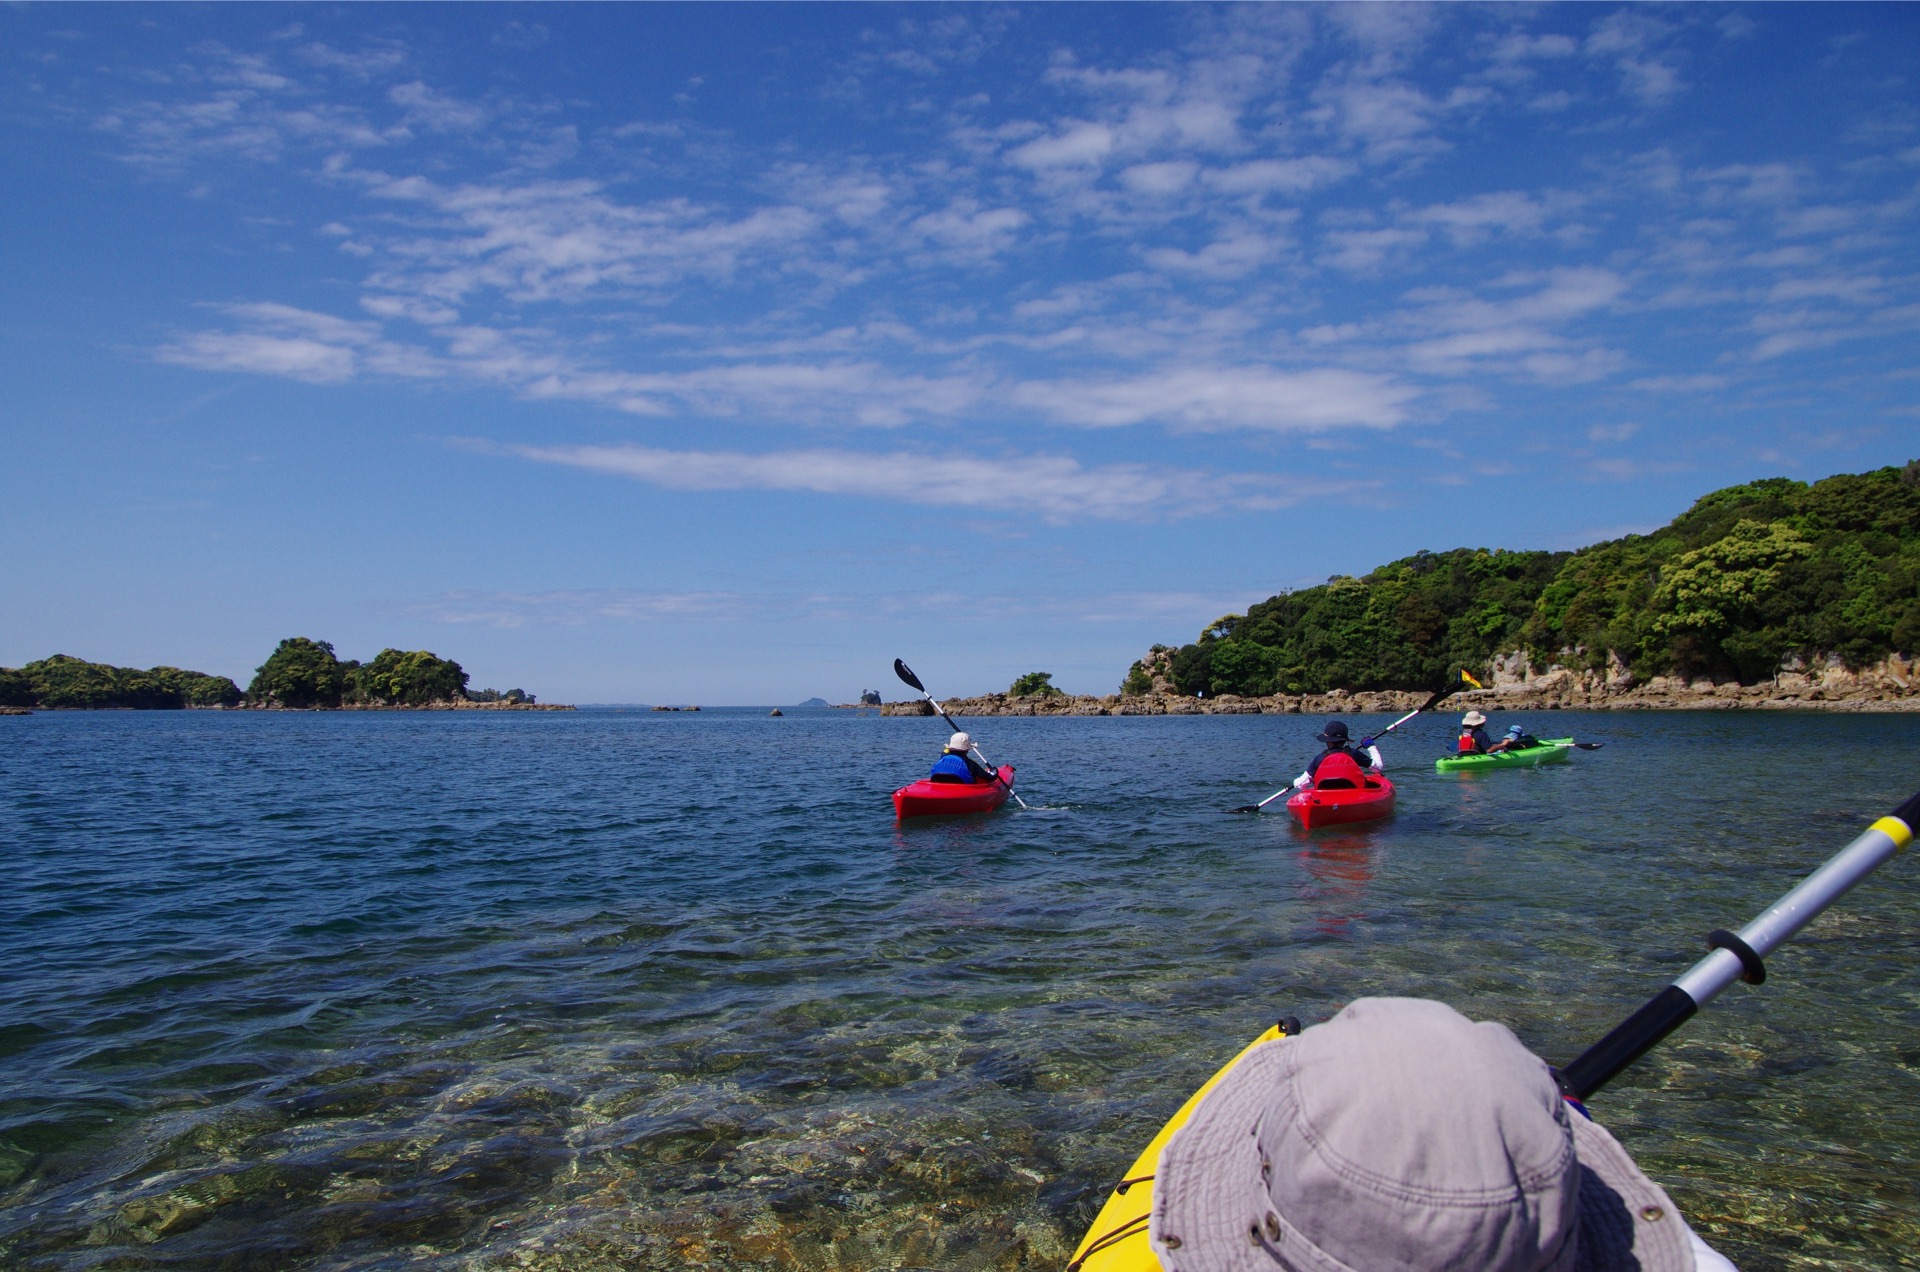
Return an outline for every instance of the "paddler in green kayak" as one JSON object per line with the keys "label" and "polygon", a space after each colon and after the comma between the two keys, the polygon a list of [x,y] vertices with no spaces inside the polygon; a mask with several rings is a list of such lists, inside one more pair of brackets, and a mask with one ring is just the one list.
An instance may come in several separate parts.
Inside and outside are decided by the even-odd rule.
{"label": "paddler in green kayak", "polygon": [[1490,754],[1521,750],[1541,745],[1540,740],[1526,732],[1522,726],[1514,725],[1509,727],[1505,736],[1486,750]]}
{"label": "paddler in green kayak", "polygon": [[1485,729],[1488,718],[1478,710],[1470,710],[1463,716],[1457,743],[1457,752],[1463,754],[1478,754],[1488,752],[1493,744]]}
{"label": "paddler in green kayak", "polygon": [[1502,1024],[1471,1021],[1443,1003],[1407,998],[1359,999],[1325,1024],[1251,1048],[1205,1095],[1159,1155],[1148,1227],[1151,1251],[1164,1272],[1674,1272],[1738,1272],[1694,1233],[1669,1197],[1580,1105],[1562,1096],[1551,1071]]}

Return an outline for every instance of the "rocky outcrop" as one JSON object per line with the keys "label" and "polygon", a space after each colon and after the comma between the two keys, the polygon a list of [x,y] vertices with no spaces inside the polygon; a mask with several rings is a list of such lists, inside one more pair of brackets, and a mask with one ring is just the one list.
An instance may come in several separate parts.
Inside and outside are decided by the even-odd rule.
{"label": "rocky outcrop", "polygon": [[[1867,669],[1851,670],[1836,657],[1813,669],[1794,660],[1767,681],[1749,685],[1723,680],[1658,676],[1641,681],[1612,653],[1603,669],[1574,669],[1558,664],[1536,669],[1521,653],[1496,658],[1486,688],[1459,692],[1449,703],[1489,710],[1803,709],[1833,711],[1920,711],[1920,662],[1893,656]],[[1431,695],[1416,691],[1332,691],[1323,694],[1196,698],[1165,691],[1140,694],[1015,696],[1001,693],[944,702],[954,715],[1002,716],[1385,713],[1411,711]],[[933,715],[933,708],[923,700],[884,703],[883,715]]]}
{"label": "rocky outcrop", "polygon": [[[1431,695],[1412,691],[1374,691],[1354,693],[1336,689],[1325,694],[1254,697],[1224,695],[1214,698],[1197,698],[1168,693],[1094,696],[1078,695],[1015,696],[1001,693],[945,701],[943,705],[954,715],[985,716],[1078,716],[1237,714],[1361,713],[1413,710]],[[932,708],[924,701],[906,701],[883,704],[882,715],[934,715]]]}
{"label": "rocky outcrop", "polygon": [[1461,696],[1484,707],[1488,703],[1520,709],[1586,709],[1591,710],[1768,708],[1840,711],[1920,711],[1920,681],[1915,662],[1895,654],[1870,667],[1850,670],[1838,657],[1825,658],[1817,667],[1792,658],[1767,680],[1746,684],[1727,679],[1656,676],[1641,681],[1610,651],[1605,669],[1575,669],[1556,664],[1536,669],[1520,654],[1511,654],[1495,661],[1494,678],[1486,690]]}

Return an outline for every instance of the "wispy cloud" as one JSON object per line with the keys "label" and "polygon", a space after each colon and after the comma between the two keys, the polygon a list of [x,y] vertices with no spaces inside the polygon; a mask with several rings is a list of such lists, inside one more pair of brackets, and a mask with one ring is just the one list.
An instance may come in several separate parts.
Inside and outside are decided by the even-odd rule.
{"label": "wispy cloud", "polygon": [[1311,432],[1341,427],[1389,428],[1404,421],[1417,390],[1376,374],[1338,369],[1322,369],[1294,372],[1242,367],[1200,367],[1110,379],[1080,379],[1031,382],[1017,386],[1009,396],[1061,423],[1085,427],[1109,427],[1159,422],[1194,431],[1251,430]]}
{"label": "wispy cloud", "polygon": [[[927,505],[1030,515],[1053,521],[1178,517],[1223,507],[1276,507],[1299,500],[1303,486],[1273,475],[1222,474],[1135,464],[1083,465],[1070,457],[1041,455],[995,457],[899,452],[875,453],[821,448],[759,453],[662,449],[638,446],[499,446],[468,444],[528,460],[627,477],[661,488],[686,491],[777,491],[874,498]],[[1344,494],[1351,482],[1328,488]]]}

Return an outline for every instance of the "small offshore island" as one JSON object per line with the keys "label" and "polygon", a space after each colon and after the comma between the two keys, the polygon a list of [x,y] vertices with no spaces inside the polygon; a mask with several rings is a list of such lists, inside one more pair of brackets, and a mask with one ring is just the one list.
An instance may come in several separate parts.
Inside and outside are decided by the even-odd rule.
{"label": "small offshore island", "polygon": [[0,714],[25,714],[35,710],[162,710],[195,709],[308,710],[574,710],[571,705],[543,704],[518,687],[507,691],[468,689],[469,676],[458,663],[426,651],[383,650],[368,663],[339,659],[330,643],[303,637],[282,639],[243,692],[230,678],[165,666],[144,670],[100,664],[61,654],[14,669],[0,668]]}

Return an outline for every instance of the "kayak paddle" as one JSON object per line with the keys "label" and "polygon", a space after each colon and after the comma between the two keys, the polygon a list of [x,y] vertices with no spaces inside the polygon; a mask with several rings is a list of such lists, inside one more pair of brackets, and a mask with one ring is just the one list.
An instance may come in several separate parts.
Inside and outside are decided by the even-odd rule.
{"label": "kayak paddle", "polygon": [[[894,665],[895,674],[904,682],[921,693],[925,699],[956,733],[961,731],[960,727],[944,709],[931,695],[910,668],[901,659],[895,658]],[[1023,810],[1029,809],[1010,784],[1000,777],[996,768],[981,753],[980,760],[994,770],[995,780],[1000,782]],[[978,753],[978,746],[973,749]]]}
{"label": "kayak paddle", "polygon": [[1758,985],[1766,979],[1762,958],[1790,939],[1861,880],[1907,845],[1920,821],[1920,793],[1881,819],[1736,933],[1716,929],[1705,938],[1711,952],[1556,1075],[1564,1093],[1583,1102],[1695,1014],[1737,979]]}
{"label": "kayak paddle", "polygon": [[[1470,686],[1480,688],[1479,683],[1462,671],[1457,680],[1437,691],[1422,705],[1389,725],[1378,734],[1362,739],[1360,745],[1364,748],[1420,714],[1431,709],[1444,699],[1461,689]],[[1262,811],[1268,804],[1295,789],[1290,784],[1257,804],[1241,806],[1226,811],[1232,813],[1256,813]]]}

